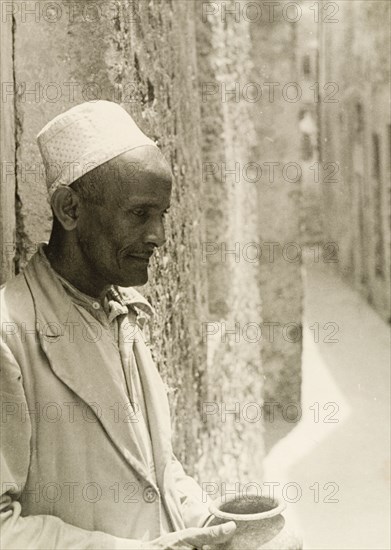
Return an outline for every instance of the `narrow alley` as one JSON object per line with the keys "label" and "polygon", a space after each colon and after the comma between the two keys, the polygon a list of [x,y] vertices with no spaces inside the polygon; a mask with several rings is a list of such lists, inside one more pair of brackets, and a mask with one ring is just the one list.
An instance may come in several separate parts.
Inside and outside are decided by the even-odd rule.
{"label": "narrow alley", "polygon": [[[389,327],[365,301],[342,281],[329,272],[327,265],[308,263],[305,272],[305,317],[303,367],[303,390],[302,419],[294,429],[272,449],[266,460],[266,479],[284,484],[294,483],[301,487],[302,495],[296,502],[288,505],[288,512],[301,527],[306,549],[342,549],[351,550],[371,548],[385,550],[389,548],[389,532],[378,528],[390,524],[389,467],[390,432],[386,419],[390,417],[389,400]],[[336,331],[332,336],[330,328],[322,334],[322,329],[327,323]],[[289,499],[296,500],[293,484]],[[319,323],[319,343],[316,336]]]}

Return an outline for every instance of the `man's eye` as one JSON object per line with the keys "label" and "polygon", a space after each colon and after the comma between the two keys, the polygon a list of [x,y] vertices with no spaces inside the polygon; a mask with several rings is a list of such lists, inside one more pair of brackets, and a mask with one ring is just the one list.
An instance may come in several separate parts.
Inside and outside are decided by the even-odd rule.
{"label": "man's eye", "polygon": [[136,216],[140,216],[140,217],[144,215],[145,214],[145,210],[141,209],[134,209],[133,211],[132,209],[132,213],[136,215]]}

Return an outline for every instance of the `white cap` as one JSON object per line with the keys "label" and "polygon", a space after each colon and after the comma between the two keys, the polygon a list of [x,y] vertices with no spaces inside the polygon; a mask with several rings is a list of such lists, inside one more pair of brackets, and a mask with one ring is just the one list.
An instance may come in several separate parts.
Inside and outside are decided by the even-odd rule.
{"label": "white cap", "polygon": [[51,197],[56,189],[61,186],[68,186],[86,173],[121,154],[135,148],[148,145],[157,147],[155,143],[142,132],[128,113],[118,103],[102,100],[94,102],[87,102],[76,106],[57,116],[42,129],[37,136],[38,145],[44,163],[49,197]]}

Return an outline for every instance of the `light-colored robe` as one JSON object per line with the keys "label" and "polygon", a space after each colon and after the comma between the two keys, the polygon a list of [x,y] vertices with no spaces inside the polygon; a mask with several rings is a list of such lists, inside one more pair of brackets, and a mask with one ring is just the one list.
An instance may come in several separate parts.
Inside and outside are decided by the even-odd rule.
{"label": "light-colored robe", "polygon": [[[2,398],[1,439],[2,465],[1,486],[1,542],[3,548],[81,548],[142,548],[140,541],[152,540],[161,534],[162,512],[165,509],[173,530],[203,525],[209,514],[200,486],[185,473],[172,451],[169,409],[164,385],[154,364],[139,327],[134,335],[134,351],[144,392],[151,435],[156,479],[152,478],[141,455],[135,428],[135,416],[122,382],[114,373],[121,372],[120,352],[107,330],[98,335],[85,321],[67,293],[37,253],[22,274],[9,281],[1,290],[2,350],[0,387]],[[133,289],[128,289],[136,304],[144,299]],[[109,369],[105,365],[116,366]]]}

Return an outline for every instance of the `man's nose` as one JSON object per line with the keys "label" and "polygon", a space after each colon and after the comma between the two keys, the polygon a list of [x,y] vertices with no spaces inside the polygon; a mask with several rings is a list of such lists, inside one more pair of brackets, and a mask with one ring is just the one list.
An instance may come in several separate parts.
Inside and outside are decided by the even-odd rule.
{"label": "man's nose", "polygon": [[153,244],[157,247],[161,247],[165,244],[166,240],[165,230],[163,220],[160,219],[153,222],[148,226],[148,230],[145,237],[145,242]]}

